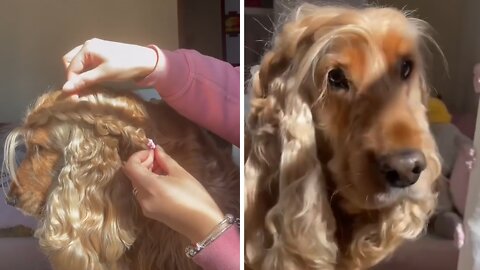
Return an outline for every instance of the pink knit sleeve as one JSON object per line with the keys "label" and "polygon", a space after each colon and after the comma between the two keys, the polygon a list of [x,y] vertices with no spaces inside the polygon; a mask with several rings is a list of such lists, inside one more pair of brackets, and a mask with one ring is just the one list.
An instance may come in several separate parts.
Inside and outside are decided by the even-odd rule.
{"label": "pink knit sleeve", "polygon": [[193,257],[193,261],[200,266],[205,270],[240,270],[240,245],[239,232],[236,226],[231,226],[228,230],[224,232],[221,236]]}
{"label": "pink knit sleeve", "polygon": [[209,130],[235,145],[239,147],[240,133],[240,71],[227,63],[201,54],[191,50],[181,50],[173,51],[161,50],[155,46],[149,46],[157,52],[158,59],[156,68],[151,74],[138,83],[138,87],[149,88],[155,88],[163,99],[178,112],[199,125]]}

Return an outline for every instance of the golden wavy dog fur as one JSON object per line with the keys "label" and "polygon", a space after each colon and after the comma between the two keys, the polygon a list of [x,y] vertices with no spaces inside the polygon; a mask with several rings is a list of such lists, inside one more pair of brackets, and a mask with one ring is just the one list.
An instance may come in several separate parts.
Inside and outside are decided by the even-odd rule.
{"label": "golden wavy dog fur", "polygon": [[[276,35],[271,48],[263,57],[259,70],[252,78],[251,112],[248,117],[246,130],[245,197],[245,233],[246,265],[252,269],[368,269],[392,253],[405,240],[414,239],[422,233],[436,202],[434,183],[440,173],[440,163],[435,143],[430,133],[426,115],[425,101],[428,94],[424,71],[423,47],[425,42],[432,39],[425,34],[427,24],[420,20],[408,17],[398,10],[387,8],[356,8],[301,5],[291,16]],[[388,184],[386,179],[397,179],[394,171],[385,172],[379,164],[385,157],[406,151],[423,158],[422,166],[417,165],[408,173],[417,175],[408,186],[399,187]]]}
{"label": "golden wavy dog fur", "polygon": [[[16,206],[28,214],[38,217],[40,222],[35,234],[43,251],[48,255],[54,269],[100,269],[104,270],[121,269],[200,269],[186,257],[184,250],[189,241],[164,225],[144,217],[132,191],[131,183],[120,170],[122,164],[132,153],[147,148],[147,138],[151,138],[204,185],[224,212],[239,215],[239,171],[231,158],[229,145],[198,127],[175,112],[164,103],[156,104],[144,102],[133,95],[119,94],[105,90],[85,91],[78,102],[56,90],[41,96],[27,114],[23,125],[9,135],[6,145],[6,165],[13,179],[8,198],[16,200]],[[22,140],[26,143],[27,155],[17,169],[14,165],[14,149]]]}

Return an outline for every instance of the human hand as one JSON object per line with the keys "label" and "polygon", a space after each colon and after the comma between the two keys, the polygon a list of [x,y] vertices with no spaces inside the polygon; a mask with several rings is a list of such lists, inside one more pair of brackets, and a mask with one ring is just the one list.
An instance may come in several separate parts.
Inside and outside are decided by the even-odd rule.
{"label": "human hand", "polygon": [[[154,49],[146,47],[135,45],[103,40],[95,38],[87,41],[82,45],[76,47],[63,56],[63,60],[65,68],[67,72],[67,82],[63,85],[63,90],[70,91],[76,91],[94,84],[105,82],[121,82],[139,79],[145,77],[152,72],[157,63],[157,54]],[[164,63],[159,59],[158,64]]]}
{"label": "human hand", "polygon": [[158,146],[153,150],[145,150],[134,153],[123,166],[123,170],[137,190],[136,197],[142,209],[144,215],[161,222],[190,239],[194,243],[202,241],[214,228],[218,224],[223,220],[224,216],[222,212],[204,187],[191,175],[186,171],[174,160],[169,156]]}

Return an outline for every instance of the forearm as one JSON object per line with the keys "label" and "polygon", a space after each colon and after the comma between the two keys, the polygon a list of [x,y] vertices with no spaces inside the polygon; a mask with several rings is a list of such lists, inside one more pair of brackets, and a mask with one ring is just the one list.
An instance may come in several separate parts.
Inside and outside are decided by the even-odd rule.
{"label": "forearm", "polygon": [[239,132],[240,126],[240,75],[239,70],[224,62],[189,50],[180,50],[172,52],[158,49],[154,47],[158,55],[157,65],[152,73],[137,84],[141,87],[154,87],[165,101],[183,115],[203,127],[211,131],[233,144],[239,147],[240,136]]}

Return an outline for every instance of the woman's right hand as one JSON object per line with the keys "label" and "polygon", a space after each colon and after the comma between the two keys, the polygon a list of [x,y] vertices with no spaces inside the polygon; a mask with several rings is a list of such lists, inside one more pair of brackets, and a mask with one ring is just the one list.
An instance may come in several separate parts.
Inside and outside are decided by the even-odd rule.
{"label": "woman's right hand", "polygon": [[123,172],[128,176],[135,190],[134,193],[140,205],[145,216],[163,223],[188,238],[193,243],[199,242],[205,239],[208,235],[222,220],[225,217],[219,207],[201,183],[190,174],[158,146],[153,150],[145,150],[134,153],[123,166]]}
{"label": "woman's right hand", "polygon": [[63,85],[63,90],[68,91],[77,91],[97,83],[108,82],[121,82],[142,79],[151,73],[157,65],[157,59],[160,66],[163,62],[157,54],[154,49],[142,46],[109,41],[94,38],[74,48],[63,57],[63,61],[67,72],[67,82]]}

